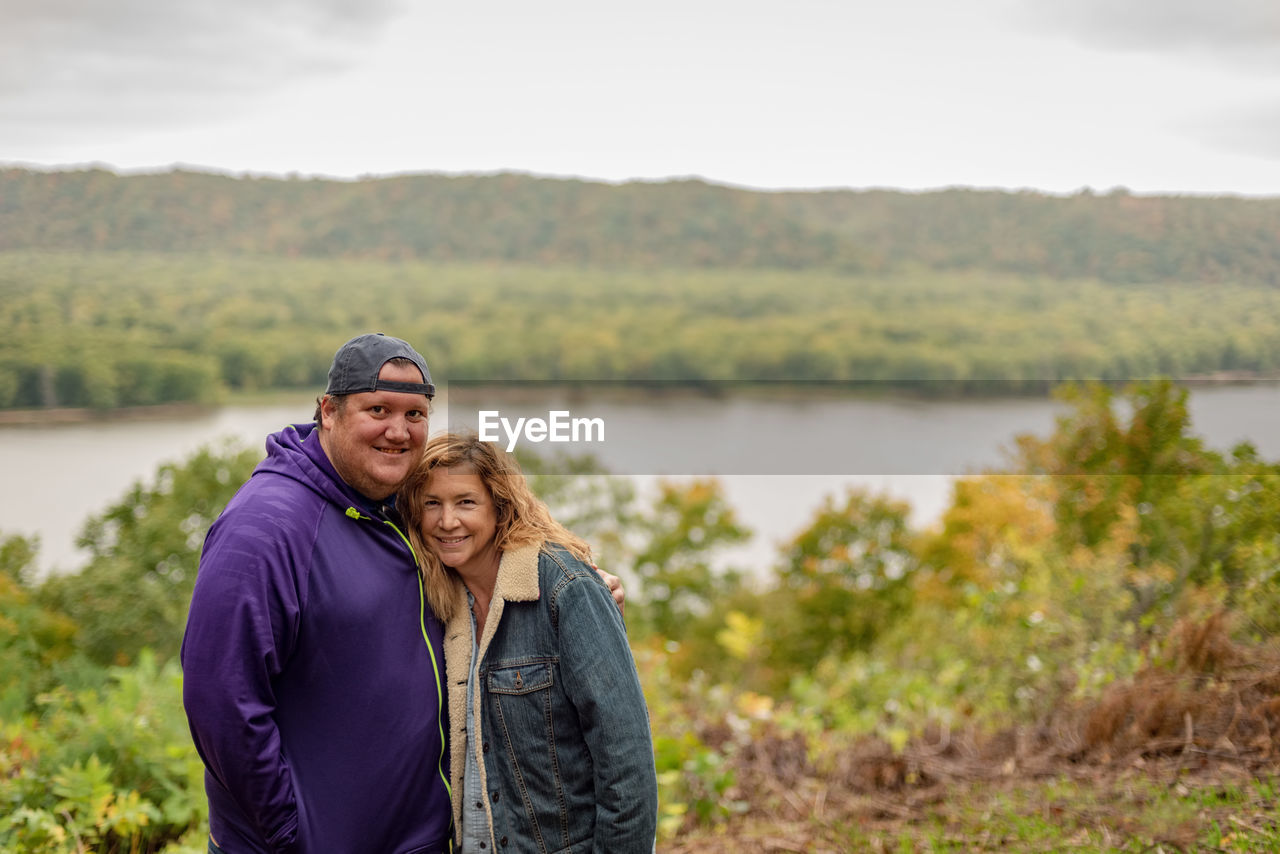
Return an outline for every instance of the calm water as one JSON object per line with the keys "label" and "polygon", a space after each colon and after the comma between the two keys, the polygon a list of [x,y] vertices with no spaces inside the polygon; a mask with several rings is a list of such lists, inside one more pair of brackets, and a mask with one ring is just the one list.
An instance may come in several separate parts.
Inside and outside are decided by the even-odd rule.
{"label": "calm water", "polygon": [[[523,408],[498,404],[505,418],[546,416],[552,409],[601,420],[605,441],[558,446],[525,444],[539,451],[566,450],[594,452],[609,469],[633,477],[641,490],[651,489],[657,478],[715,474],[742,520],[757,533],[751,543],[725,556],[729,562],[762,570],[771,564],[777,544],[801,530],[823,499],[854,485],[885,492],[910,502],[916,524],[928,524],[945,508],[954,476],[1000,465],[1016,434],[1047,435],[1062,408],[1048,400],[940,401],[833,399],[773,400],[745,395],[714,399],[664,398],[653,401],[561,400],[526,403]],[[120,498],[136,480],[149,481],[159,463],[179,461],[203,445],[224,441],[259,449],[266,434],[291,422],[309,420],[315,396],[300,395],[269,406],[230,407],[200,418],[39,427],[0,427],[0,466],[9,484],[0,500],[0,534],[38,534],[42,570],[77,568],[85,559],[73,543],[85,520]],[[1196,388],[1191,394],[1192,428],[1215,448],[1225,449],[1242,440],[1252,441],[1266,459],[1280,459],[1280,384]],[[466,408],[439,406],[433,416],[433,428],[478,426],[473,401]]]}

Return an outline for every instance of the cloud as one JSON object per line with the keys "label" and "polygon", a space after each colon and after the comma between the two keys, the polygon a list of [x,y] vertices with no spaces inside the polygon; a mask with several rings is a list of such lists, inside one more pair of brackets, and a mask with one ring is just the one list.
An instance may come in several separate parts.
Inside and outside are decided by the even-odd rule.
{"label": "cloud", "polygon": [[1196,128],[1188,128],[1189,132],[1211,148],[1222,151],[1280,162],[1280,109],[1273,100],[1265,103],[1246,104],[1218,110],[1206,120],[1198,121]]}
{"label": "cloud", "polygon": [[1087,0],[1021,0],[1018,11],[1040,28],[1051,27],[1095,48],[1163,53],[1196,54],[1227,64],[1268,64],[1280,70],[1280,3],[1272,0]]}
{"label": "cloud", "polygon": [[0,143],[55,137],[69,132],[90,133],[115,126],[163,128],[236,109],[247,99],[301,77],[334,72],[350,66],[402,9],[398,0],[159,0],[0,0]]}

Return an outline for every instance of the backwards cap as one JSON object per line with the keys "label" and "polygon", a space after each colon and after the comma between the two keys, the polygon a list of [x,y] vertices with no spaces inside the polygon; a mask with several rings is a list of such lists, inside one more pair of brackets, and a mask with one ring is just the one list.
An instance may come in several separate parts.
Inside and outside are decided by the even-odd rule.
{"label": "backwards cap", "polygon": [[[424,395],[433,399],[435,390],[424,358],[405,341],[379,333],[371,333],[352,338],[337,351],[328,375],[328,385],[325,393],[329,395],[341,395],[381,390]],[[422,383],[380,380],[378,376],[385,363],[396,358],[408,359],[420,370],[423,379]]]}

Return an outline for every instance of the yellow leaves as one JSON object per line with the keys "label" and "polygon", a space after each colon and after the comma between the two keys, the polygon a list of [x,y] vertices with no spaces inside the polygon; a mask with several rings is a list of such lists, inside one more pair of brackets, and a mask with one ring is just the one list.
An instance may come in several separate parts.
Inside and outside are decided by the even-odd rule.
{"label": "yellow leaves", "polygon": [[28,598],[26,594],[14,579],[9,577],[6,573],[0,572],[0,604],[9,603],[20,604],[25,604]]}
{"label": "yellow leaves", "polygon": [[963,659],[956,659],[945,664],[935,679],[938,686],[945,688],[953,688],[961,683],[962,679],[969,668],[969,663]]}
{"label": "yellow leaves", "polygon": [[56,806],[59,811],[76,814],[94,824],[102,817],[114,796],[110,781],[111,767],[102,763],[96,755],[91,755],[85,763],[77,762],[52,777],[52,791],[61,798]]}
{"label": "yellow leaves", "polygon": [[947,601],[954,595],[949,589],[963,582],[970,582],[985,590],[992,588],[1028,559],[1028,555],[1041,550],[1054,534],[1055,527],[1052,512],[1052,484],[1045,477],[1024,475],[985,475],[957,481],[952,505],[943,516],[941,527],[924,546],[925,563],[935,568],[930,579],[923,581],[919,591],[924,598]]}
{"label": "yellow leaves", "polygon": [[884,734],[885,739],[889,744],[895,755],[900,755],[908,744],[911,734],[909,730],[903,727],[890,727],[885,729]]}
{"label": "yellow leaves", "polygon": [[730,611],[725,618],[726,627],[716,633],[716,640],[729,655],[740,661],[748,660],[764,639],[764,621],[760,618],[753,618],[739,611]]}
{"label": "yellow leaves", "polygon": [[767,720],[772,716],[775,703],[771,696],[763,695],[749,690],[738,695],[735,699],[735,704],[739,712],[747,718],[758,720]]}
{"label": "yellow leaves", "polygon": [[[658,833],[660,838],[668,839],[674,837],[681,828],[689,809],[687,803],[666,800],[661,803],[658,822]],[[682,772],[676,771],[671,771],[659,775],[659,787],[674,787],[679,780]]]}
{"label": "yellow leaves", "polygon": [[83,762],[78,761],[63,768],[51,778],[52,790],[59,798],[55,807],[56,815],[81,838],[86,840],[105,839],[111,836],[127,839],[135,836],[144,828],[162,817],[156,806],[146,800],[134,789],[115,789],[112,784],[113,767],[102,762],[95,753]]}
{"label": "yellow leaves", "polygon": [[[699,479],[694,481],[684,490],[683,503],[698,506],[707,504],[720,498],[721,490],[718,481],[707,479]],[[679,488],[671,485],[670,494],[675,494]]]}
{"label": "yellow leaves", "polygon": [[156,808],[142,797],[136,790],[118,792],[103,812],[100,826],[122,837],[129,837],[150,824],[153,818],[159,818]]}

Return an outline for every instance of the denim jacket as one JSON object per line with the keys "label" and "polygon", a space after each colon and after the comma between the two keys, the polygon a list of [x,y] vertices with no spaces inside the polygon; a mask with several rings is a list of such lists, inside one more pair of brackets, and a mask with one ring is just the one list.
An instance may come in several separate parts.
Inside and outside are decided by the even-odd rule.
{"label": "denim jacket", "polygon": [[[479,724],[470,742],[478,754],[485,811],[489,818],[492,852],[596,852],[649,854],[653,850],[657,816],[657,784],[647,710],[621,616],[609,592],[594,570],[556,545],[540,549],[535,545],[504,553],[479,648],[475,717]],[[471,619],[460,584],[461,607],[445,629],[445,653],[451,728],[452,809],[456,826],[460,819],[466,745],[466,686],[471,656]]]}

